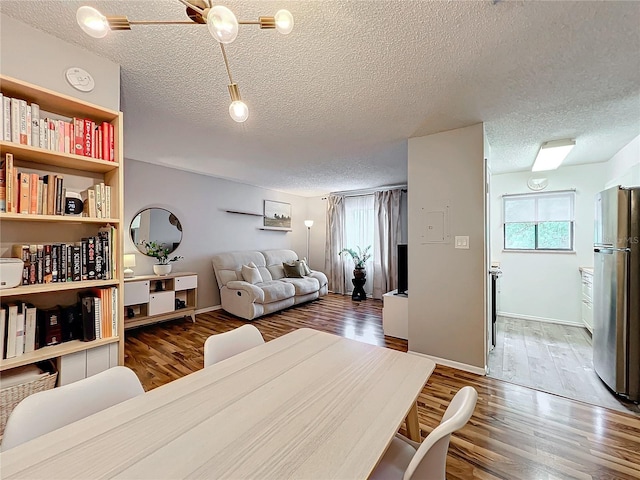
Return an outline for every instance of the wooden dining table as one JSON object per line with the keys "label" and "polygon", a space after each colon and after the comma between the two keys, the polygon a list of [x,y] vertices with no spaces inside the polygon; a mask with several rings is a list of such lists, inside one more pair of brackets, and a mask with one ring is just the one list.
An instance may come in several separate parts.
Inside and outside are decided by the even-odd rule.
{"label": "wooden dining table", "polygon": [[419,437],[416,400],[436,365],[429,359],[376,346],[309,329],[300,329],[9,450],[0,454],[0,472],[3,479],[71,478],[86,479],[109,478],[149,479],[175,478],[284,479],[366,479],[406,418],[409,433]]}

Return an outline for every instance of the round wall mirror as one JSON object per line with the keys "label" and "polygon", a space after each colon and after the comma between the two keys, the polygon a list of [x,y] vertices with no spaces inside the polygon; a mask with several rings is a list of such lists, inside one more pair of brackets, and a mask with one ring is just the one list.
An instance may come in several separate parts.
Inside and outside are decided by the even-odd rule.
{"label": "round wall mirror", "polygon": [[139,251],[146,255],[146,250],[141,242],[156,242],[169,248],[171,254],[179,245],[182,238],[182,227],[180,222],[176,216],[168,210],[160,208],[148,208],[139,212],[133,219],[130,226],[130,232],[131,240]]}

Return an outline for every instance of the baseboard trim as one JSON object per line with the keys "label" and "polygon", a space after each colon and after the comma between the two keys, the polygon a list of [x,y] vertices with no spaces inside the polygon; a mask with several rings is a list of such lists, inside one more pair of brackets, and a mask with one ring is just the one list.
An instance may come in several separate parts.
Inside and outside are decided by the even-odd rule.
{"label": "baseboard trim", "polygon": [[437,364],[480,375],[485,376],[486,374],[485,368],[482,368],[454,361],[420,353],[412,351],[408,351],[409,354],[411,354],[427,358],[434,361]]}
{"label": "baseboard trim", "polygon": [[533,316],[529,315],[519,314],[499,311],[497,314],[498,316],[502,316],[514,318],[524,320],[530,320],[537,321],[545,323],[549,323],[562,325],[573,326],[578,326],[582,327],[585,325],[581,322],[573,322],[565,320],[550,318]]}
{"label": "baseboard trim", "polygon": [[222,309],[221,305],[214,305],[216,306],[205,307],[201,309],[197,309],[195,313],[198,314],[205,313]]}

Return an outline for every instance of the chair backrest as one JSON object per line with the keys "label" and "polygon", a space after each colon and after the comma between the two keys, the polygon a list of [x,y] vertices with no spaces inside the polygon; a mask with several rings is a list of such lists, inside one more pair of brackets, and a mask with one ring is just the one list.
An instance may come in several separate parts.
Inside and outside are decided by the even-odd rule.
{"label": "chair backrest", "polygon": [[135,373],[127,367],[117,366],[92,376],[61,387],[32,394],[19,403],[9,416],[2,440],[1,450],[4,451],[98,412],[107,408],[144,393],[144,389]]}
{"label": "chair backrest", "polygon": [[210,336],[205,342],[204,347],[204,367],[207,367],[251,348],[264,344],[264,340],[259,330],[254,325],[244,325],[231,331]]}
{"label": "chair backrest", "polygon": [[434,429],[419,446],[404,475],[404,480],[445,480],[447,454],[449,446],[451,433],[461,429],[470,419],[475,408],[478,394],[472,386],[465,386],[456,393],[444,414],[439,426]]}

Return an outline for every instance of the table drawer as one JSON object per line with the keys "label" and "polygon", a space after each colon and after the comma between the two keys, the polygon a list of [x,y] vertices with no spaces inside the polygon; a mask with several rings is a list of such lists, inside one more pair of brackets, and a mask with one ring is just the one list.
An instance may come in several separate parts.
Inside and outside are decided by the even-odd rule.
{"label": "table drawer", "polygon": [[149,302],[149,281],[142,281],[138,282],[126,282],[124,288],[124,305],[127,306],[146,303]]}
{"label": "table drawer", "polygon": [[168,291],[166,292],[152,292],[149,296],[149,301],[148,316],[171,312],[175,310],[175,295],[174,291]]}
{"label": "table drawer", "polygon": [[175,280],[175,288],[174,286],[175,291],[179,291],[188,289],[192,289],[197,287],[197,275],[190,275],[192,276],[176,277]]}

